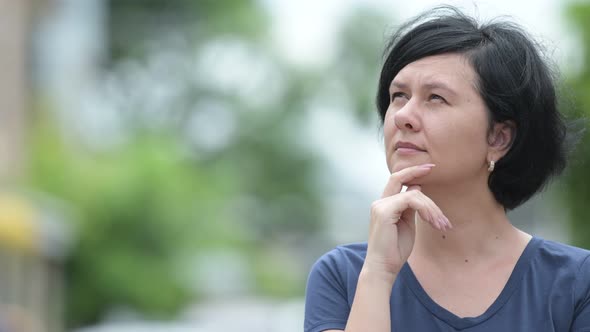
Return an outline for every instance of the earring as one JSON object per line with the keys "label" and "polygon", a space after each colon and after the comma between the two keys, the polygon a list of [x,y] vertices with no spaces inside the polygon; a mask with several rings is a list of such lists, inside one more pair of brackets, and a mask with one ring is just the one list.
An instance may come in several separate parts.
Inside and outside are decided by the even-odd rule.
{"label": "earring", "polygon": [[491,160],[489,162],[488,171],[491,172],[494,170],[495,166],[495,161]]}

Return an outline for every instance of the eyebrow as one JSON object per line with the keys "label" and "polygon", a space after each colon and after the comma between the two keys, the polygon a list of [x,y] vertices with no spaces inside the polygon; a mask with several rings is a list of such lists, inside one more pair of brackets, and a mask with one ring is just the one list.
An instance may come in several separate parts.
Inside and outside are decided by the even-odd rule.
{"label": "eyebrow", "polygon": [[[423,85],[423,87],[430,90],[435,89],[441,89],[447,91],[453,95],[457,95],[457,92],[446,84],[442,82],[438,81],[433,81],[427,83]],[[396,87],[400,89],[408,89],[408,85],[406,83],[400,82],[392,81],[391,85],[392,87]]]}

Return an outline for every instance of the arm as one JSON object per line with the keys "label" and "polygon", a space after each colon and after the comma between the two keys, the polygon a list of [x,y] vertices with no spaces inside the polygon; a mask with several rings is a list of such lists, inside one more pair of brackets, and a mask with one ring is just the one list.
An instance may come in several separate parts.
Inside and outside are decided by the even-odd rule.
{"label": "arm", "polygon": [[434,227],[441,230],[451,226],[447,219],[436,205],[415,186],[410,186],[408,191],[401,193],[402,185],[411,183],[414,179],[428,174],[434,165],[421,165],[407,168],[392,174],[380,200],[374,202],[372,206],[367,255],[357,283],[357,288],[345,331],[350,332],[370,331],[375,332],[391,332],[391,321],[390,298],[393,285],[400,270],[407,260],[413,248],[415,233],[415,213],[419,214],[422,220],[428,221]]}

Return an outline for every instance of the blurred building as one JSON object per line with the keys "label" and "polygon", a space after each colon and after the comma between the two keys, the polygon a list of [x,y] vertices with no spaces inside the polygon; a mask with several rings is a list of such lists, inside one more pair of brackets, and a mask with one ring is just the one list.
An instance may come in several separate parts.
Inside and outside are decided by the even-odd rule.
{"label": "blurred building", "polygon": [[69,242],[69,234],[61,217],[56,217],[38,196],[23,192],[19,185],[19,181],[26,172],[26,133],[31,93],[30,76],[31,22],[36,8],[45,4],[44,0],[0,0],[0,64],[3,75],[0,83],[0,332],[54,332],[62,330],[62,287],[61,262]]}
{"label": "blurred building", "polygon": [[22,172],[24,161],[23,153],[24,127],[28,93],[28,77],[29,71],[27,66],[30,16],[32,9],[30,1],[0,0],[0,46],[2,50],[0,54],[0,64],[3,75],[0,81],[0,182],[4,186]]}

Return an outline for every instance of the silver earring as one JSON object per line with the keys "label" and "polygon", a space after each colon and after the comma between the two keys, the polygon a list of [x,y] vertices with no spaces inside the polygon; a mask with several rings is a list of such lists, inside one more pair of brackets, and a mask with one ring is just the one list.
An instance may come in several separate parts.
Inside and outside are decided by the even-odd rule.
{"label": "silver earring", "polygon": [[495,166],[495,161],[491,160],[489,162],[488,171],[491,172],[494,170]]}

